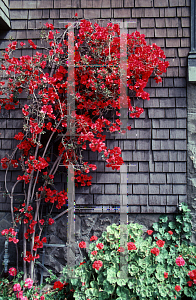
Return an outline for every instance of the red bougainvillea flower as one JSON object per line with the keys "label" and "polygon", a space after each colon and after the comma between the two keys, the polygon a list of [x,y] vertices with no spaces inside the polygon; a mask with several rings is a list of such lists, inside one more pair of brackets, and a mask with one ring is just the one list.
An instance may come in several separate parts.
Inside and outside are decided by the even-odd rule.
{"label": "red bougainvillea flower", "polygon": [[56,281],[53,286],[53,289],[56,289],[59,288],[57,289],[62,290],[64,286],[64,284],[59,281]]}
{"label": "red bougainvillea flower", "polygon": [[160,252],[158,248],[154,247],[155,248],[151,249],[151,253],[157,256],[158,256]]}
{"label": "red bougainvillea flower", "polygon": [[96,246],[99,250],[103,249],[104,245],[101,243],[97,244]]}
{"label": "red bougainvillea flower", "polygon": [[79,247],[82,248],[86,248],[86,242],[82,241],[79,243]]}
{"label": "red bougainvillea flower", "polygon": [[96,251],[92,251],[91,254],[93,255],[97,255],[98,252],[95,250]]}
{"label": "red bougainvillea flower", "polygon": [[54,222],[55,221],[51,218],[49,218],[48,223],[50,225],[52,225]]}
{"label": "red bougainvillea flower", "polygon": [[16,276],[17,272],[17,270],[13,267],[9,269],[9,274],[12,276]]}
{"label": "red bougainvillea flower", "polygon": [[154,230],[147,230],[148,235],[152,235],[153,231]]}
{"label": "red bougainvillea flower", "polygon": [[172,231],[168,231],[169,234],[172,235],[173,235],[173,232]]}
{"label": "red bougainvillea flower", "polygon": [[176,259],[176,264],[179,266],[184,266],[185,264],[185,262],[181,255],[177,258]]}
{"label": "red bougainvillea flower", "polygon": [[132,242],[128,242],[130,243],[127,243],[128,250],[137,250],[137,249],[134,243]]}
{"label": "red bougainvillea flower", "polygon": [[100,261],[95,261],[92,266],[93,268],[99,271],[99,270],[102,266],[103,264],[103,262],[99,260]]}
{"label": "red bougainvillea flower", "polygon": [[176,284],[175,289],[178,293],[181,289],[182,288],[178,285],[177,286]]}
{"label": "red bougainvillea flower", "polygon": [[158,247],[163,247],[165,243],[166,242],[162,240],[158,240],[156,243]]}
{"label": "red bougainvillea flower", "polygon": [[43,225],[45,221],[43,220],[45,219],[41,219],[40,221],[39,219],[39,223],[42,225]]}
{"label": "red bougainvillea flower", "polygon": [[95,239],[95,241],[99,238],[96,236],[92,236],[90,239],[90,241],[94,241]]}
{"label": "red bougainvillea flower", "polygon": [[168,273],[166,272],[164,272],[164,278],[168,278]]}

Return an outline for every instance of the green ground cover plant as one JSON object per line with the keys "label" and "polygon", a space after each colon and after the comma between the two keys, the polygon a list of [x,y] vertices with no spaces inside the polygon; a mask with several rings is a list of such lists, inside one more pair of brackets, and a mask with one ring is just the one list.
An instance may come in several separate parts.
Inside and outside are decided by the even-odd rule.
{"label": "green ground cover plant", "polygon": [[[164,299],[196,299],[196,245],[191,242],[192,230],[190,210],[186,204],[182,202],[180,213],[175,216],[175,221],[170,221],[167,216],[161,216],[158,222],[152,225],[153,230],[142,231],[142,225],[135,223],[131,223],[127,225],[128,238],[127,243],[127,247],[120,247],[119,240],[120,225],[111,224],[99,239],[95,236],[91,237],[88,255],[88,259],[86,259],[78,265],[74,267],[75,275],[75,279],[68,276],[67,266],[63,269],[61,279],[54,275],[47,278],[45,284],[49,284],[49,289],[44,291],[43,286],[39,287],[35,287],[30,279],[26,282],[20,281],[22,274],[15,275],[13,268],[10,271],[15,278],[11,281],[8,279],[1,279],[0,288],[0,300],[17,299],[19,292],[23,291],[23,300],[31,299],[52,300],[61,300],[65,299],[70,300],[108,300],[113,299],[117,300]],[[119,271],[120,253],[124,255],[127,264]],[[79,244],[79,248],[86,248],[86,243],[82,240]]]}

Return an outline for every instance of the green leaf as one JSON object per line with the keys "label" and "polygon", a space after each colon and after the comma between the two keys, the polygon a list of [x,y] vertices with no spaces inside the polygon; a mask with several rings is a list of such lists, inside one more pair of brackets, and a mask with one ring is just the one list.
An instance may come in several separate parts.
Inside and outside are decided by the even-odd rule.
{"label": "green leaf", "polygon": [[109,283],[113,284],[111,283],[116,283],[117,279],[116,277],[116,273],[117,273],[115,268],[114,267],[110,267],[112,268],[107,269],[107,279],[109,282]]}
{"label": "green leaf", "polygon": [[99,290],[99,287],[97,282],[95,281],[91,281],[90,284],[91,287]]}
{"label": "green leaf", "polygon": [[94,288],[90,288],[86,290],[85,289],[85,293],[88,298],[92,298],[94,295],[94,297],[98,297],[99,295],[99,290],[98,290]]}
{"label": "green leaf", "polygon": [[104,290],[109,294],[112,294],[113,293],[115,289],[115,285],[111,285],[107,280],[104,280],[103,285]]}
{"label": "green leaf", "polygon": [[152,226],[155,231],[158,231],[159,227],[159,223],[156,222],[155,224],[154,222]]}
{"label": "green leaf", "polygon": [[129,299],[131,295],[130,296],[130,292],[129,289],[128,289],[124,287],[117,287],[116,291],[117,295],[122,299],[120,300],[125,300]]}
{"label": "green leaf", "polygon": [[176,223],[174,222],[169,222],[168,226],[169,226],[170,229],[175,229],[176,227]]}
{"label": "green leaf", "polygon": [[105,300],[110,299],[110,296],[107,292],[103,291],[99,291],[99,295],[98,300]]}
{"label": "green leaf", "polygon": [[169,291],[165,286],[159,285],[158,284],[158,289],[160,293],[161,296],[163,297],[167,297]]}
{"label": "green leaf", "polygon": [[159,220],[163,223],[166,223],[168,221],[168,217],[166,216],[160,216]]}

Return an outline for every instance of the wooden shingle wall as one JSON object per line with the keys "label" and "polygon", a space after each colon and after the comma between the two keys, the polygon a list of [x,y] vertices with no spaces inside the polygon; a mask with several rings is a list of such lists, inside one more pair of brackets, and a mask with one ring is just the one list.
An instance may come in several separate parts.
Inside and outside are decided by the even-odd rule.
{"label": "wooden shingle wall", "polygon": [[[144,112],[139,119],[129,119],[132,130],[128,132],[125,140],[107,135],[107,144],[111,149],[115,146],[120,146],[122,150],[122,157],[129,166],[128,181],[128,196],[129,212],[134,214],[159,213],[176,213],[176,207],[181,201],[186,201],[187,187],[186,181],[187,163],[187,140],[186,125],[187,121],[186,98],[187,57],[190,49],[190,0],[71,0],[44,0],[18,1],[10,0],[10,17],[12,30],[0,33],[0,49],[4,49],[8,43],[9,37],[28,43],[27,39],[31,39],[37,44],[41,28],[45,22],[53,23],[56,28],[63,27],[63,22],[69,21],[78,12],[78,18],[89,18],[92,23],[96,21],[104,26],[109,22],[122,21],[133,21],[129,26],[128,32],[130,33],[136,30],[146,35],[147,43],[155,43],[163,49],[170,64],[161,84],[157,85],[152,77],[146,89],[150,94],[150,101],[137,100],[135,104],[144,108]],[[107,213],[107,206],[111,204],[119,205],[120,183],[120,174],[106,167],[100,156],[96,153],[88,151],[84,157],[97,165],[98,170],[92,173],[93,179],[91,187],[76,188],[76,206],[106,206],[105,210]],[[21,115],[19,110],[8,112],[3,110],[0,114],[0,125],[1,129],[0,142],[0,158],[10,153],[15,143],[12,137],[16,134],[21,126]],[[3,197],[1,192],[0,197],[0,211],[9,211],[9,200]],[[8,177],[8,187],[15,181],[19,171],[14,170]],[[17,50],[17,56],[34,54],[31,48],[27,50]],[[4,171],[0,169],[0,183],[1,191],[4,191]],[[67,182],[66,178],[59,175],[57,179],[57,187],[61,188],[63,182]],[[18,186],[18,193],[21,193],[21,186]]]}

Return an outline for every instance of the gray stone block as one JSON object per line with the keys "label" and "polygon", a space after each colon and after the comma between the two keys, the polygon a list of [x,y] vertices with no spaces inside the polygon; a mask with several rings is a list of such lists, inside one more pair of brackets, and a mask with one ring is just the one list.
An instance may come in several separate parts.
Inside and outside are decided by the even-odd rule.
{"label": "gray stone block", "polygon": [[181,185],[183,184],[179,185],[181,184],[176,184],[174,185],[173,186],[173,194],[179,194],[177,195],[182,194],[186,194],[187,192],[187,185]]}
{"label": "gray stone block", "polygon": [[105,184],[105,194],[117,194],[117,184]]}
{"label": "gray stone block", "polygon": [[170,129],[170,138],[173,139],[186,139],[186,129]]}
{"label": "gray stone block", "polygon": [[141,213],[149,213],[153,214],[158,213],[165,213],[165,206],[141,206]]}
{"label": "gray stone block", "polygon": [[151,173],[150,176],[150,183],[155,184],[153,183],[157,183],[161,184],[166,183],[166,174],[162,173]]}
{"label": "gray stone block", "polygon": [[168,185],[170,184],[161,184],[160,187],[160,194],[172,194],[172,184]]}
{"label": "gray stone block", "polygon": [[180,140],[181,141],[177,140],[175,142],[175,150],[186,150],[187,148],[187,141],[185,140],[186,141],[182,140],[184,141]]}
{"label": "gray stone block", "polygon": [[149,194],[154,194],[158,195],[160,192],[159,185],[157,184],[152,185],[154,184],[150,184],[149,187]]}
{"label": "gray stone block", "polygon": [[152,138],[155,139],[169,139],[169,129],[152,129]]}
{"label": "gray stone block", "polygon": [[165,118],[165,113],[164,109],[159,109],[149,108],[148,111],[148,117],[151,118]]}
{"label": "gray stone block", "polygon": [[136,150],[150,150],[151,142],[150,140],[136,140]]}
{"label": "gray stone block", "polygon": [[153,151],[153,160],[156,161],[168,161],[169,155],[168,151]]}
{"label": "gray stone block", "polygon": [[133,194],[139,194],[137,195],[144,194],[148,194],[148,184],[133,184]]}
{"label": "gray stone block", "polygon": [[154,166],[155,164],[155,172],[162,172],[163,171],[162,168],[162,164],[164,163],[160,162],[155,162]]}
{"label": "gray stone block", "polygon": [[167,174],[167,183],[186,183],[186,174],[182,173],[174,173],[176,174],[169,173],[171,174]]}
{"label": "gray stone block", "polygon": [[186,172],[187,170],[186,166],[186,162],[175,162],[175,172]]}
{"label": "gray stone block", "polygon": [[166,195],[155,195],[157,196],[153,195],[149,195],[149,205],[166,205]]}

